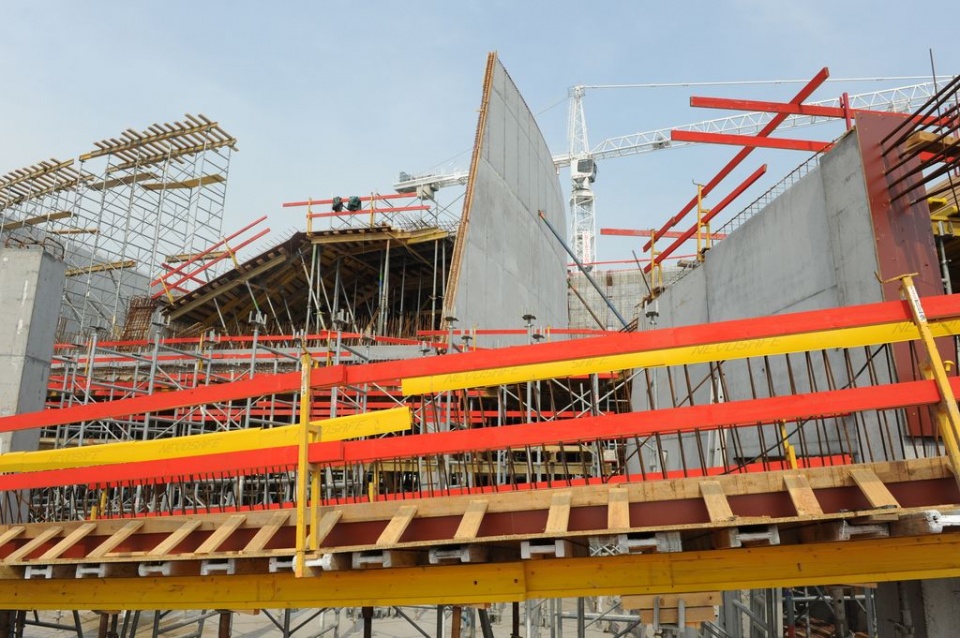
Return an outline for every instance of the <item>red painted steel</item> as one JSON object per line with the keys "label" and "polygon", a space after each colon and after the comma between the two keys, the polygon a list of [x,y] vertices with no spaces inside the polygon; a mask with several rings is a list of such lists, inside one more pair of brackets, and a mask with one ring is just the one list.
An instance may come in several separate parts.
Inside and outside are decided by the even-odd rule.
{"label": "red painted steel", "polygon": [[827,150],[833,145],[827,142],[741,135],[725,134],[680,130],[671,130],[671,139],[675,141],[708,143],[750,147],[755,147],[814,152],[822,152]]}
{"label": "red painted steel", "polygon": [[[905,301],[892,301],[864,305],[630,333],[550,343],[389,362],[315,368],[311,374],[311,385],[316,389],[335,385],[396,382],[400,379],[612,355],[676,347],[721,344],[734,351],[739,341],[912,320]],[[59,410],[46,410],[0,418],[0,432],[19,430],[108,418],[264,395],[296,392],[300,385],[300,373],[292,372],[275,375],[259,375],[252,379],[95,404],[87,404]],[[960,294],[926,298],[922,300],[928,319],[937,320],[960,316]]]}
{"label": "red painted steel", "polygon": [[[702,196],[706,196],[753,151],[752,147],[742,148],[718,173],[718,174],[703,187]],[[808,98],[829,76],[829,69],[825,67],[793,97],[790,103],[799,104]],[[666,222],[652,240],[660,239],[661,234],[677,224],[687,214],[696,207],[698,199],[695,195],[679,213]],[[757,137],[764,137],[769,135],[789,116],[786,114],[775,114],[759,133]],[[649,241],[644,245],[643,250],[648,251],[653,241]]]}
{"label": "red painted steel", "polygon": [[[184,275],[178,280],[170,284],[170,282],[175,272],[166,273],[160,277],[167,288],[178,287],[185,283],[200,273],[205,271],[232,255],[236,255],[236,252],[261,238],[270,232],[270,228],[266,228],[235,246],[231,247],[224,240],[218,244],[228,249],[226,253],[208,261],[189,273]],[[154,299],[158,298],[163,295],[165,291],[160,291],[152,295]],[[177,272],[183,272],[179,268]],[[191,260],[188,264],[194,262]]]}
{"label": "red painted steel", "polygon": [[430,210],[430,207],[426,205],[415,205],[417,206],[393,207],[370,209],[363,209],[356,211],[350,211],[313,213],[306,216],[311,219],[339,217],[355,215],[365,215],[385,213],[391,213]]}
{"label": "red painted steel", "polygon": [[[940,295],[944,294],[935,242],[931,228],[929,210],[925,201],[910,205],[910,198],[904,197],[892,202],[888,185],[918,167],[920,159],[915,157],[903,161],[896,149],[891,149],[889,160],[884,155],[881,140],[903,123],[907,116],[895,114],[856,113],[855,119],[875,242],[879,275],[885,280],[904,274],[915,273],[914,281],[918,294],[927,298],[923,300],[924,308]],[[905,344],[894,346],[894,360],[899,380],[920,378],[914,366],[909,347]],[[931,435],[934,429],[926,410],[910,410],[907,415],[909,427],[914,434]],[[943,360],[954,360],[956,356],[951,339],[938,339],[938,347]],[[883,284],[883,298],[891,300],[900,298],[900,286],[898,280]],[[896,188],[911,187],[918,184],[924,176],[918,171]],[[925,192],[921,186],[914,192],[918,195]]]}
{"label": "red painted steel", "polygon": [[[600,228],[600,235],[617,236],[628,236],[649,238],[655,231],[654,229],[646,229],[642,230],[634,229],[604,228]],[[661,235],[662,238],[675,239],[681,237],[683,233],[676,231],[667,231]],[[726,234],[722,233],[711,233],[709,238],[718,240],[726,238]]]}
{"label": "red painted steel", "polygon": [[[386,461],[468,451],[477,452],[551,444],[566,444],[677,432],[704,431],[720,427],[740,427],[779,422],[788,415],[791,420],[825,418],[869,410],[884,410],[935,404],[941,400],[935,382],[923,380],[903,383],[685,407],[492,428],[484,428],[356,441],[315,443],[310,446],[310,462],[337,465]],[[297,463],[297,447],[289,446],[267,449],[114,465],[41,471],[0,476],[0,490],[15,490],[59,485],[104,484],[127,481],[164,482],[178,478],[224,473],[233,474],[253,469],[291,467]],[[960,393],[960,378],[952,377],[950,381],[955,393]]]}
{"label": "red painted steel", "polygon": [[[708,223],[761,177],[766,171],[768,165],[764,164],[756,170],[736,188],[715,206],[708,211],[701,220],[704,224]],[[698,225],[694,224],[691,228],[681,234],[679,238],[658,254],[657,253],[653,263],[660,264],[685,242],[695,235]],[[649,262],[644,268],[644,272],[649,272],[652,268]]]}
{"label": "red painted steel", "polygon": [[170,272],[162,275],[156,278],[150,282],[151,286],[156,284],[172,275],[180,272],[188,266],[194,263],[223,245],[227,242],[237,237],[254,226],[267,219],[267,216],[262,216],[249,224],[201,252],[193,258],[181,264]]}
{"label": "red painted steel", "polygon": [[[371,196],[360,196],[359,199],[362,202],[368,202],[372,200],[387,200],[407,198],[408,199],[416,199],[416,195],[408,193],[391,193],[387,194],[375,194]],[[294,207],[318,205],[329,205],[333,203],[333,198],[327,199],[311,200],[296,202],[289,202],[281,204],[284,207]],[[350,196],[344,196],[341,198],[345,205]]]}

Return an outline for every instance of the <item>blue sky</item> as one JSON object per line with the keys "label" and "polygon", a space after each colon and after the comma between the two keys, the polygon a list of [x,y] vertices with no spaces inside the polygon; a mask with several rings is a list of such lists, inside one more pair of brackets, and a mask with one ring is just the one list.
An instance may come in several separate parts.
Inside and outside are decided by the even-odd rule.
{"label": "blue sky", "polygon": [[[238,138],[240,151],[231,164],[225,231],[267,213],[274,232],[302,226],[299,214],[281,208],[281,202],[351,193],[388,192],[399,171],[419,172],[451,158],[466,168],[473,138],[486,53],[495,49],[524,95],[554,152],[566,150],[567,87],[577,84],[688,82],[809,78],[826,65],[834,78],[929,75],[929,48],[933,49],[939,74],[960,73],[960,50],[935,27],[936,17],[954,14],[954,2],[925,2],[923,16],[912,15],[903,2],[737,0],[730,2],[375,2],[54,2],[10,2],[0,25],[0,56],[4,79],[0,115],[0,174],[52,157],[67,159],[91,149],[94,141],[157,122],[180,119],[185,112],[206,114]],[[600,165],[596,189],[599,226],[643,228],[661,224],[694,194],[692,181],[708,181],[736,150],[730,147],[696,147],[609,160]],[[787,100],[799,85],[600,90],[587,93],[585,104],[590,141],[718,117],[724,113],[688,108],[690,94]],[[717,194],[717,199],[763,161],[771,163],[764,188],[805,159],[799,152],[757,151]],[[813,100],[913,83],[892,81],[883,83],[827,84]],[[599,248],[601,259],[624,259],[636,244],[624,239],[602,239]],[[798,130],[795,136],[822,140],[837,135],[837,129]]]}

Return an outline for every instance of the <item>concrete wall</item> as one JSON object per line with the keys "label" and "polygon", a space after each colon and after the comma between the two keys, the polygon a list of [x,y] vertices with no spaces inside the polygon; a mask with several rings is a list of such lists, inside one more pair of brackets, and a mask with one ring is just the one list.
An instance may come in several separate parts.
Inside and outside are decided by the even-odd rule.
{"label": "concrete wall", "polygon": [[[820,164],[709,252],[704,263],[671,286],[659,299],[656,327],[669,327],[765,316],[880,301],[882,291],[873,274],[877,268],[876,250],[857,140],[854,131],[840,140],[834,150],[822,157]],[[725,388],[706,382],[694,394],[696,402],[744,400],[757,396],[785,395],[826,389],[824,361],[818,354],[808,362],[803,355],[791,355],[789,366],[783,357],[771,358],[769,372],[762,362],[753,362],[749,371],[744,362],[724,362]],[[853,421],[834,421],[819,424],[809,422],[808,440],[816,440],[818,448],[810,450],[810,454],[851,451],[841,445]],[[671,398],[665,369],[651,372],[657,378],[657,402],[661,408],[683,399],[687,387],[682,379],[674,378],[675,397]],[[729,451],[728,456],[749,457],[769,448],[778,438],[773,426],[764,435],[766,446],[761,445],[754,430],[741,439],[742,449]],[[838,350],[828,353],[836,387],[843,387],[850,382]],[[633,399],[635,409],[649,409],[646,387],[642,380],[635,384]],[[707,366],[690,366],[694,386],[709,374]],[[643,316],[642,326],[653,327]],[[807,371],[813,370],[813,384]]]}
{"label": "concrete wall", "polygon": [[486,121],[475,166],[469,222],[461,227],[464,245],[459,275],[453,306],[459,328],[517,328],[523,325],[522,315],[530,313],[536,316],[538,325],[567,326],[565,255],[561,246],[537,216],[541,209],[559,233],[565,234],[565,208],[560,183],[550,152],[530,110],[499,60],[494,60],[487,105]]}
{"label": "concrete wall", "polygon": [[[58,317],[64,286],[64,263],[37,247],[25,248],[0,248],[0,416],[43,410]],[[0,433],[0,453],[37,449],[40,431],[36,429],[10,433]],[[0,521],[7,523],[21,521],[26,517],[25,505],[18,500],[17,494],[8,492],[0,497]]]}

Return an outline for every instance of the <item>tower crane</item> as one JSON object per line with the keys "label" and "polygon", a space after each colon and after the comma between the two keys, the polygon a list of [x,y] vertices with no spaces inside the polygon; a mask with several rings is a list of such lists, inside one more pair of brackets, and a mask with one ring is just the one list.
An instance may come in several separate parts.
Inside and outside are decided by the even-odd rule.
{"label": "tower crane", "polygon": [[[602,85],[576,85],[569,90],[568,145],[567,153],[553,156],[554,164],[558,169],[569,166],[571,183],[570,206],[570,235],[573,251],[584,264],[594,261],[596,233],[595,197],[592,186],[597,177],[597,161],[684,146],[690,142],[670,141],[670,131],[674,130],[743,135],[755,135],[768,123],[774,114],[765,112],[750,112],[683,125],[608,138],[590,147],[583,104],[584,93],[589,89],[610,88]],[[929,82],[848,96],[847,109],[897,112],[912,112],[936,93],[935,83]],[[393,187],[398,192],[416,192],[423,197],[431,197],[438,188],[466,183],[467,171],[459,171],[413,174],[402,173]],[[808,115],[789,115],[777,130],[808,126],[828,121],[833,118]],[[804,103],[812,106],[841,107],[839,98]]]}

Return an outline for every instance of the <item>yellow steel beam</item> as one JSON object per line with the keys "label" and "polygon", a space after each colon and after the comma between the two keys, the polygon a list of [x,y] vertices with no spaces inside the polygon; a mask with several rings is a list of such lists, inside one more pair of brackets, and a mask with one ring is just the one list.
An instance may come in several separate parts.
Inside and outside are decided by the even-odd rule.
{"label": "yellow steel beam", "polygon": [[[685,346],[545,363],[409,378],[402,380],[402,392],[407,395],[429,394],[444,391],[497,385],[639,368],[703,363],[835,348],[852,348],[884,343],[893,343],[921,339],[920,331],[913,322],[903,321],[867,326],[691,346]],[[931,334],[936,337],[960,334],[960,320],[951,319],[928,324]]]}
{"label": "yellow steel beam", "polygon": [[611,595],[677,594],[697,591],[787,587],[844,582],[879,582],[960,576],[960,534],[950,534],[705,551],[544,560],[503,563],[328,572],[312,577],[296,578],[293,573],[195,577],[22,580],[0,580],[0,599],[7,610],[77,609],[235,609],[329,607],[430,604],[464,604],[515,601],[540,598]]}
{"label": "yellow steel beam", "polygon": [[[196,456],[298,445],[300,428],[297,424],[269,429],[251,429],[147,441],[128,442],[32,452],[13,452],[0,454],[0,472],[23,472],[117,464],[123,463],[182,458]],[[408,429],[412,426],[409,407],[390,409],[315,422],[310,425],[323,424],[320,441],[334,441]]]}

